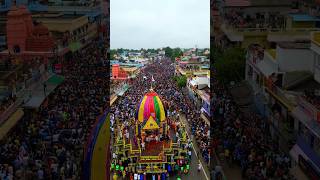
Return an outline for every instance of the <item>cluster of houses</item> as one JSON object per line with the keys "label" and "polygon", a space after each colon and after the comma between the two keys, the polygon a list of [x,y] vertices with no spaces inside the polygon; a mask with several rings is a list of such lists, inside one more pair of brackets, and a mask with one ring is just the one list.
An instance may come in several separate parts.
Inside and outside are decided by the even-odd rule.
{"label": "cluster of houses", "polygon": [[193,101],[198,108],[201,109],[201,117],[210,125],[210,119],[211,115],[210,108],[210,68],[209,49],[200,50],[198,49],[191,49],[184,52],[183,56],[176,58],[176,75],[183,75],[187,77],[187,88],[189,96],[193,99]]}

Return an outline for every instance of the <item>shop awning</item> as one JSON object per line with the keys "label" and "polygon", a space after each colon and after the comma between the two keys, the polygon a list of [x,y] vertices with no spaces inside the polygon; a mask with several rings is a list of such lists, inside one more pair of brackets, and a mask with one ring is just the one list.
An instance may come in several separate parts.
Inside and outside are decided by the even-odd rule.
{"label": "shop awning", "polygon": [[47,80],[47,83],[57,85],[61,84],[64,80],[64,77],[62,76],[57,75],[53,75],[52,77]]}
{"label": "shop awning", "polygon": [[68,46],[71,51],[74,52],[80,49],[82,45],[81,44],[80,42],[73,42],[68,45],[70,46]]}
{"label": "shop awning", "polygon": [[16,124],[23,116],[24,114],[24,110],[23,112],[22,108],[19,108],[16,112],[11,115],[8,120],[7,120],[1,125],[0,130],[0,140],[2,140],[2,139]]}
{"label": "shop awning", "polygon": [[111,98],[110,102],[110,106],[117,100],[118,96],[116,95],[112,95]]}
{"label": "shop awning", "polygon": [[267,77],[268,77],[273,73],[277,72],[277,69],[273,67],[272,67],[264,61],[260,61],[257,65],[258,69]]}
{"label": "shop awning", "polygon": [[190,80],[190,84],[193,86],[196,86],[197,85],[196,81],[192,80]]}

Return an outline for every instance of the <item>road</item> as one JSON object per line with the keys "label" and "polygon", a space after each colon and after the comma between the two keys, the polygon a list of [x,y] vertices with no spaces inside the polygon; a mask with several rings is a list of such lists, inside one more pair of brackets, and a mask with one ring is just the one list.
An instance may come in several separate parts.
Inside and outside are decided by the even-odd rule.
{"label": "road", "polygon": [[[210,180],[210,175],[209,170],[207,166],[202,157],[200,157],[200,162],[201,162],[203,168],[202,168],[201,172],[199,172],[197,171],[199,159],[198,157],[196,157],[197,152],[199,152],[199,149],[196,143],[195,139],[192,139],[193,148],[192,161],[190,167],[191,167],[191,171],[189,172],[187,176],[182,176],[182,179],[191,180],[195,179],[200,180]],[[187,132],[189,137],[191,137],[191,128],[190,128],[188,123],[187,122],[184,114],[180,114],[180,121],[184,123],[186,126]]]}
{"label": "road", "polygon": [[[203,169],[202,169],[199,173],[197,169],[198,167],[198,157],[197,159],[195,151],[193,151],[192,156],[192,160],[190,165],[190,169],[189,173],[185,175],[181,175],[181,179],[184,180],[209,180],[209,177],[207,174],[208,178],[208,179],[207,179]],[[168,179],[177,179],[177,176],[173,176],[175,177],[171,177]]]}
{"label": "road", "polygon": [[[198,150],[198,147],[193,142],[194,146],[192,154],[192,160],[190,166],[190,170],[188,174],[183,174],[180,176],[182,180],[210,180],[209,172],[208,169],[204,163],[204,162],[201,157],[202,168],[203,167],[199,173],[198,170],[198,164],[199,160],[196,155]],[[168,178],[171,179],[177,179],[178,176],[172,176]],[[184,119],[183,118],[179,119],[184,122],[186,122],[182,120]],[[191,135],[189,130],[188,134]],[[119,180],[121,179],[123,178],[119,178]],[[188,125],[187,128],[189,128]],[[112,179],[112,174],[111,177]]]}

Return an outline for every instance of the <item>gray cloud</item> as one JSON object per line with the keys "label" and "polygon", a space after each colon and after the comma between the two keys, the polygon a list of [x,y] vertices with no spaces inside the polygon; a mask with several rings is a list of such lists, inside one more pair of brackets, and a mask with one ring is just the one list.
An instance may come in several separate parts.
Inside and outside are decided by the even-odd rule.
{"label": "gray cloud", "polygon": [[111,0],[110,5],[110,34],[111,48],[128,48],[133,49],[166,47],[164,46],[187,48],[193,47],[196,45],[201,48],[208,48],[210,44],[210,0]]}

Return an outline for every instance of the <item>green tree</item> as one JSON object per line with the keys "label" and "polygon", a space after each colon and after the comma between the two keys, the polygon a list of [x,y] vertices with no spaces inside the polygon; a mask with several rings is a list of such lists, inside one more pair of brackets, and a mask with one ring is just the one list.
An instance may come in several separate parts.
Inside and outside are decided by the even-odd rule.
{"label": "green tree", "polygon": [[172,57],[173,51],[170,47],[166,47],[164,48],[165,54],[166,56],[170,58]]}
{"label": "green tree", "polygon": [[174,75],[173,80],[176,81],[178,87],[181,88],[185,87],[187,82],[187,77],[185,76],[175,76]]}
{"label": "green tree", "polygon": [[174,61],[176,57],[179,57],[183,55],[183,53],[181,49],[180,48],[177,48],[173,49],[173,52],[171,57]]}
{"label": "green tree", "polygon": [[117,50],[115,49],[111,49],[110,52],[110,58],[111,60],[115,58],[113,57],[117,54]]}
{"label": "green tree", "polygon": [[211,57],[213,61],[213,67],[216,71],[216,75],[215,76],[216,78],[224,83],[228,83],[232,81],[238,82],[244,79],[245,71],[245,51],[243,48],[239,47],[233,47],[229,48],[224,51],[216,47],[214,47],[213,52],[211,55]]}
{"label": "green tree", "polygon": [[175,48],[173,49],[169,47],[165,47],[167,48],[164,48],[165,53],[167,57],[172,58],[170,59],[175,60],[176,57],[181,57],[179,56],[183,55],[183,53],[181,49],[179,48]]}

